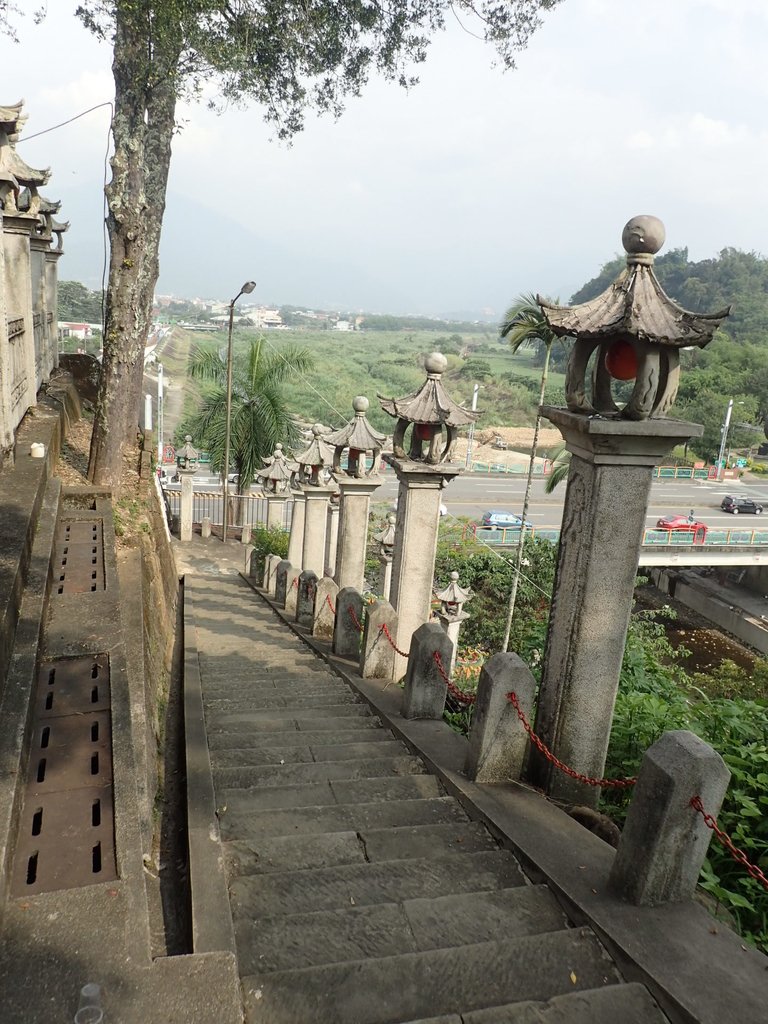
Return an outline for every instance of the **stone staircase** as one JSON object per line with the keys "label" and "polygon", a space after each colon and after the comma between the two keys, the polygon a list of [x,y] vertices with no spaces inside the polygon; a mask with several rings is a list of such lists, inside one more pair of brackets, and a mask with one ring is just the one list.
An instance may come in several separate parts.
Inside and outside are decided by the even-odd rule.
{"label": "stone staircase", "polygon": [[186,577],[185,587],[192,597],[206,728],[246,1017],[249,1024],[400,1024],[651,1024],[667,1020],[643,985],[627,983],[590,928],[572,926],[548,887],[531,883],[510,851],[499,846],[482,824],[476,823],[362,701],[278,619],[274,612],[237,577]]}

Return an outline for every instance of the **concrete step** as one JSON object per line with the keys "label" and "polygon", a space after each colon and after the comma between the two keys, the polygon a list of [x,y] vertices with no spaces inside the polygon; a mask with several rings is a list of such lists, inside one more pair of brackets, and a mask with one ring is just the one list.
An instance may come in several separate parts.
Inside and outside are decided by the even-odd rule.
{"label": "concrete step", "polygon": [[330,705],[335,706],[343,704],[363,704],[360,698],[353,694],[349,690],[336,692],[314,692],[298,695],[289,691],[284,693],[274,690],[267,695],[260,693],[242,693],[235,696],[223,698],[211,697],[209,693],[204,694],[206,716],[228,712],[233,713],[248,712],[286,708],[309,709]]}
{"label": "concrete step", "polygon": [[208,732],[232,731],[266,731],[290,728],[290,723],[294,723],[294,728],[323,728],[317,724],[320,719],[328,719],[336,725],[348,719],[363,718],[373,718],[367,704],[339,704],[303,710],[286,708],[251,712],[246,711],[234,712],[212,712],[206,715]]}
{"label": "concrete step", "polygon": [[511,852],[499,850],[466,855],[466,860],[449,857],[344,865],[321,869],[242,876],[232,881],[229,891],[234,920],[259,918],[281,915],[337,910],[417,899],[434,899],[447,894],[474,893],[525,885],[525,877]]}
{"label": "concrete step", "polygon": [[495,850],[499,847],[481,823],[464,820],[445,824],[413,826],[318,834],[265,837],[249,841],[234,840],[224,845],[229,878],[242,875],[325,867],[342,864],[425,858],[434,856],[470,854]]}
{"label": "concrete step", "polygon": [[244,814],[237,814],[220,807],[219,822],[222,839],[229,840],[259,841],[264,838],[275,836],[293,836],[352,831],[356,832],[369,828],[385,829],[390,827],[467,822],[467,815],[453,797],[440,797],[435,799],[423,799],[315,807],[272,809]]}
{"label": "concrete step", "polygon": [[545,886],[523,886],[513,889],[445,896],[435,900],[418,900],[351,908],[330,912],[303,913],[273,918],[238,917],[235,922],[238,962],[242,974],[269,972],[465,945],[496,939],[500,933],[514,938],[565,929],[566,921],[555,899]]}
{"label": "concrete step", "polygon": [[384,728],[377,717],[338,720],[326,719],[316,720],[314,730],[311,723],[303,723],[307,726],[298,732],[295,723],[289,723],[282,729],[278,728],[268,731],[254,732],[208,733],[209,750],[263,749],[293,746],[297,744],[324,745],[374,743],[393,740],[392,732]]}
{"label": "concrete step", "polygon": [[[508,1006],[475,1011],[453,1018],[459,1024],[539,1024],[620,1024],[668,1024],[668,1019],[659,1008],[645,987],[637,982],[559,996],[545,1002],[526,1002]],[[423,1021],[410,1024],[438,1024],[433,1021]]]}
{"label": "concrete step", "polygon": [[212,671],[202,671],[205,692],[225,697],[232,694],[256,692],[265,694],[275,692],[319,692],[333,689],[339,692],[350,692],[350,688],[336,676],[332,674],[297,672],[289,676],[262,676],[257,665],[247,679],[233,679]]}
{"label": "concrete step", "polygon": [[[214,768],[265,766],[284,764],[333,761],[358,760],[372,756],[376,758],[406,756],[410,753],[405,744],[394,739],[388,740],[384,738],[372,749],[370,743],[360,743],[298,746],[292,747],[280,746],[253,748],[220,749],[212,751],[212,763]],[[289,735],[298,739],[302,734],[293,732]]]}
{"label": "concrete step", "polygon": [[268,787],[278,787],[334,780],[357,780],[384,777],[424,774],[425,768],[422,761],[413,755],[405,754],[401,756],[368,758],[355,760],[331,761],[295,764],[214,768],[213,774],[215,789],[242,789]]}
{"label": "concrete step", "polygon": [[363,960],[242,977],[248,1024],[392,1024],[453,1013],[458,1006],[467,1011],[525,1001],[547,1001],[554,996],[604,987],[619,981],[616,970],[592,932],[587,929],[573,929],[539,935],[394,956],[376,960]]}
{"label": "concrete step", "polygon": [[231,813],[240,814],[276,809],[305,807],[316,808],[328,805],[433,798],[443,794],[436,777],[428,775],[412,775],[403,777],[365,779],[349,781],[341,780],[316,783],[265,787],[258,790],[222,789],[216,791],[218,807],[225,805]]}

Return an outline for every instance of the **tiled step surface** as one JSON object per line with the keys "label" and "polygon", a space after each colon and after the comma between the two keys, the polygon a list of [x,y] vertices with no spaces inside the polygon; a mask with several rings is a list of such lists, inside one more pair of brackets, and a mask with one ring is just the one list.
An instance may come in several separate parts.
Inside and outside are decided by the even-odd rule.
{"label": "tiled step surface", "polygon": [[415,757],[347,686],[316,658],[242,582],[229,577],[192,581],[206,726],[248,1024],[587,1024],[661,1024],[665,1020],[642,986],[625,984],[591,930],[571,928],[550,890],[529,884],[513,854],[500,848],[484,827],[472,821]]}

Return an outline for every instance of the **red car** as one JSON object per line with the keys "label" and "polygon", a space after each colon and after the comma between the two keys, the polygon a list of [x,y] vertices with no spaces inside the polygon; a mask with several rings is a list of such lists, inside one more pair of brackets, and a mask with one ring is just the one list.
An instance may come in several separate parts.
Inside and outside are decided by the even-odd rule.
{"label": "red car", "polygon": [[657,520],[657,528],[672,531],[684,531],[693,534],[693,544],[703,544],[707,533],[707,525],[695,520],[691,516],[679,515],[671,515]]}

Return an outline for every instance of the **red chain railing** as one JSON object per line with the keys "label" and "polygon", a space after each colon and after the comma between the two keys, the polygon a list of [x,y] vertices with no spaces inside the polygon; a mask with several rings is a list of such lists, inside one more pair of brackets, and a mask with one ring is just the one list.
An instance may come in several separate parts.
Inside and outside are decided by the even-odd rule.
{"label": "red chain railing", "polygon": [[347,606],[347,611],[355,626],[358,632],[362,633],[364,628],[360,622],[351,604]]}
{"label": "red chain railing", "polygon": [[444,667],[439,651],[435,650],[432,655],[439,672],[445,683],[450,694],[457,700],[468,705],[475,703],[477,695],[465,693],[453,684]]}
{"label": "red chain railing", "polygon": [[566,765],[555,756],[535,733],[526,718],[520,706],[516,693],[512,691],[507,695],[532,743],[548,761],[568,776],[589,785],[595,786],[617,788],[628,788],[635,785],[637,781],[636,777],[620,779],[593,778],[578,772]]}
{"label": "red chain railing", "polygon": [[389,643],[396,652],[403,657],[407,658],[410,656],[409,652],[405,652],[398,648],[386,623],[383,623],[379,631],[384,634]]}
{"label": "red chain railing", "polygon": [[299,586],[298,577],[294,578],[292,584],[292,588],[294,588],[298,589]]}
{"label": "red chain railing", "polygon": [[719,828],[716,819],[705,811],[700,797],[696,795],[690,799],[690,806],[701,814],[707,827],[711,829],[736,862],[742,865],[750,876],[761,884],[768,891],[768,880],[760,868],[750,862],[744,852],[736,846],[727,834]]}
{"label": "red chain railing", "polygon": [[336,610],[331,600],[330,594],[326,594],[325,601],[334,617],[336,616]]}

